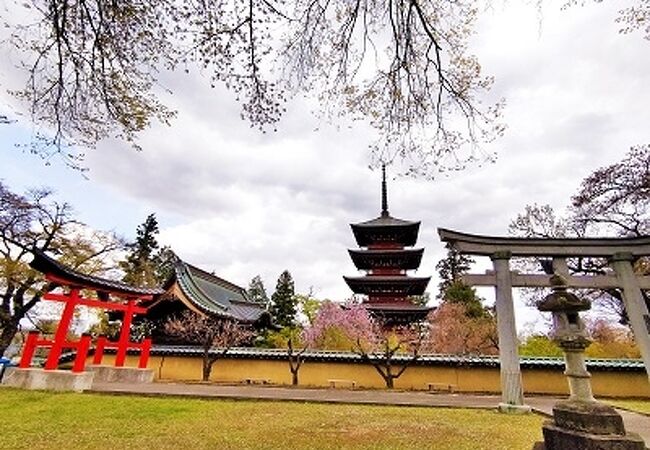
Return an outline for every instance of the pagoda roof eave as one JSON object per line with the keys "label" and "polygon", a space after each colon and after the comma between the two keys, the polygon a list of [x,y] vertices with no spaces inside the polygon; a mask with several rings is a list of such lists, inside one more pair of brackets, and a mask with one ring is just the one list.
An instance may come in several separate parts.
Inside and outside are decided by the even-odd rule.
{"label": "pagoda roof eave", "polygon": [[373,249],[365,250],[349,249],[348,252],[357,269],[362,270],[371,270],[378,267],[396,267],[406,270],[414,270],[419,268],[424,250],[422,247],[418,249]]}
{"label": "pagoda roof eave", "polygon": [[358,294],[373,295],[392,295],[396,293],[400,293],[404,295],[423,295],[429,282],[431,277],[386,276],[385,276],[377,276],[351,277],[343,276],[344,280],[353,291]]}
{"label": "pagoda roof eave", "polygon": [[435,307],[412,305],[399,305],[401,306],[386,304],[372,304],[368,303],[363,305],[372,316],[384,321],[389,324],[408,324],[424,320]]}
{"label": "pagoda roof eave", "polygon": [[398,313],[403,311],[405,315],[414,312],[429,312],[437,308],[434,306],[426,306],[416,305],[409,303],[400,304],[392,303],[363,303],[364,308],[371,310],[378,310],[394,312]]}
{"label": "pagoda roof eave", "polygon": [[412,227],[414,226],[419,227],[421,221],[412,221],[395,218],[389,215],[382,216],[373,219],[358,223],[350,224],[352,228],[365,228],[388,227]]}
{"label": "pagoda roof eave", "polygon": [[391,255],[402,255],[400,254],[409,255],[414,254],[412,255],[420,254],[420,255],[424,252],[424,248],[411,248],[407,249],[347,249],[351,256],[352,254],[367,255],[384,255],[382,254]]}
{"label": "pagoda roof eave", "polygon": [[350,277],[346,276],[342,277],[346,280],[355,281],[368,281],[373,283],[396,284],[428,283],[431,277],[414,277],[402,275],[372,275],[366,276]]}
{"label": "pagoda roof eave", "polygon": [[390,225],[378,223],[370,223],[372,221],[360,224],[350,224],[357,243],[360,247],[367,247],[375,243],[379,240],[376,235],[392,235],[391,241],[395,241],[405,246],[409,247],[416,244],[420,226],[420,222],[407,222],[403,221],[403,223]]}

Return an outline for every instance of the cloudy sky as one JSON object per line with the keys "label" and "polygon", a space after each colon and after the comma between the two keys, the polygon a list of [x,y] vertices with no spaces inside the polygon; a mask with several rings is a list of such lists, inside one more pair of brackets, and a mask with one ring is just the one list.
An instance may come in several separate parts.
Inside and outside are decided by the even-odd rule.
{"label": "cloudy sky", "polygon": [[[20,108],[5,92],[16,80],[3,69],[0,73],[0,112],[19,121],[0,127],[0,177],[15,190],[44,185],[54,187],[60,199],[71,202],[81,219],[97,229],[113,230],[132,239],[137,225],[151,212],[157,213],[161,227],[160,242],[171,246],[183,259],[243,286],[260,273],[270,294],[281,271],[290,269],[299,292],[313,287],[317,297],[341,300],[351,295],[341,276],[356,274],[345,249],[356,246],[348,224],[376,217],[380,210],[380,173],[368,169],[371,131],[359,125],[338,127],[317,121],[304,101],[293,102],[277,133],[261,135],[239,119],[239,107],[227,92],[212,89],[200,74],[167,77],[162,81],[175,92],[165,100],[179,112],[171,127],[156,126],[142,135],[140,153],[117,141],[103,142],[86,157],[87,179],[54,160],[49,167],[33,155],[23,153],[13,145],[30,138],[31,126],[18,115]],[[444,254],[436,232],[437,226],[479,234],[504,235],[511,220],[529,203],[547,203],[562,209],[583,178],[597,168],[618,161],[632,145],[650,142],[649,44],[640,34],[620,35],[615,20],[617,7],[594,3],[561,11],[559,2],[548,2],[540,13],[534,5],[511,2],[493,7],[482,15],[471,48],[481,61],[484,72],[496,77],[492,96],[506,98],[505,120],[508,126],[505,136],[485,150],[498,153],[497,162],[425,181],[400,178],[389,180],[389,205],[392,216],[422,221],[419,244],[427,249],[418,275],[435,275],[435,264]],[[534,318],[522,307],[518,308],[519,326]],[[435,298],[437,281],[433,279],[429,290]]]}

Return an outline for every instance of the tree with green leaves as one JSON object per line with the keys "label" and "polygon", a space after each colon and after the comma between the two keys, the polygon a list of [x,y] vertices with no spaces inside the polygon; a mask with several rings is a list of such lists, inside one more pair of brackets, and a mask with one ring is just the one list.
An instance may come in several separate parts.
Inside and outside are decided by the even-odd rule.
{"label": "tree with green leaves", "polygon": [[308,343],[302,337],[303,329],[297,326],[295,327],[284,327],[278,331],[272,330],[266,330],[264,336],[263,345],[272,348],[280,348],[286,350],[286,355],[292,377],[292,385],[299,385],[299,371],[304,361],[304,355],[308,348]]}
{"label": "tree with green leaves", "polygon": [[320,300],[314,297],[314,291],[312,286],[306,294],[295,294],[295,300],[301,321],[302,322],[303,317],[307,321],[306,325],[313,325],[314,320],[322,304],[329,300]]}
{"label": "tree with green leaves", "polygon": [[289,271],[285,270],[279,277],[276,286],[275,292],[272,294],[270,311],[275,324],[284,327],[290,327],[294,325],[296,320],[297,306],[297,301],[295,295],[295,288],[293,279]]}
{"label": "tree with green leaves", "polygon": [[137,227],[136,232],[136,238],[134,242],[128,245],[130,251],[125,260],[119,264],[125,273],[123,281],[132,285],[140,287],[152,287],[158,285],[153,262],[154,255],[159,246],[156,237],[159,232],[158,222],[154,214],[150,214],[142,224]]}
{"label": "tree with green leaves", "polygon": [[431,299],[430,293],[429,292],[425,292],[425,293],[421,295],[417,295],[409,296],[408,299],[412,304],[420,306],[427,306],[429,303]]}
{"label": "tree with green leaves", "polygon": [[438,298],[443,299],[447,290],[452,284],[460,279],[460,276],[468,272],[474,262],[474,261],[470,256],[461,254],[448,242],[445,247],[447,251],[446,257],[440,260],[436,265],[440,280]]}
{"label": "tree with green leaves", "polygon": [[465,313],[468,317],[473,318],[492,317],[491,313],[487,308],[483,306],[483,299],[479,297],[475,289],[459,280],[457,280],[448,287],[442,300],[447,303],[464,305]]}
{"label": "tree with green leaves", "polygon": [[123,281],[132,285],[140,287],[154,287],[159,286],[165,282],[173,272],[173,263],[176,257],[170,247],[166,246],[160,248],[157,239],[159,228],[155,214],[150,214],[143,223],[137,227],[135,241],[128,245],[129,253],[124,261],[119,264],[124,273]]}
{"label": "tree with green leaves", "polygon": [[308,348],[308,344],[299,344],[299,339],[296,343],[293,338],[289,338],[287,345],[287,356],[289,364],[290,371],[292,375],[292,385],[296,387],[299,383],[299,372],[302,365],[304,361],[304,355]]}
{"label": "tree with green leaves", "polygon": [[463,305],[465,314],[471,318],[487,317],[491,315],[485,308],[482,303],[483,299],[478,296],[475,289],[462,281],[461,276],[469,271],[474,261],[470,256],[464,255],[459,252],[451,245],[447,242],[446,246],[447,252],[447,256],[436,264],[440,279],[438,298],[444,302]]}
{"label": "tree with green leaves", "polygon": [[29,266],[30,252],[36,250],[55,255],[58,261],[86,274],[101,276],[112,268],[111,257],[115,251],[123,247],[123,243],[111,234],[93,230],[74,219],[71,205],[56,201],[50,189],[32,189],[23,194],[14,193],[0,181],[0,356],[4,354],[20,327],[20,323],[39,302],[44,294],[56,288],[56,284],[46,281],[42,274]]}
{"label": "tree with green leaves", "polygon": [[163,284],[174,274],[175,268],[175,263],[178,258],[171,248],[170,246],[162,246],[153,257],[154,274],[159,284]]}
{"label": "tree with green leaves", "polygon": [[250,282],[247,290],[247,294],[250,301],[258,303],[268,308],[270,301],[267,294],[266,290],[260,275],[256,275],[256,276],[252,278]]}

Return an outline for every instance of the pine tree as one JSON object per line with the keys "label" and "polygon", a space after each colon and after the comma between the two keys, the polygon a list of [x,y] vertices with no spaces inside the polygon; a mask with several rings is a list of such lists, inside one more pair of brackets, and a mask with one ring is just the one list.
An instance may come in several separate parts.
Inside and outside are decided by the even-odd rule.
{"label": "pine tree", "polygon": [[156,238],[159,232],[158,222],[154,214],[150,214],[142,224],[137,227],[136,234],[136,241],[127,246],[131,252],[127,255],[126,260],[121,262],[120,266],[125,273],[123,281],[135,286],[148,287],[160,286],[166,280],[170,274],[173,267],[171,263],[176,258],[171,248],[166,246],[159,249],[159,245]]}
{"label": "pine tree", "polygon": [[460,277],[469,271],[471,264],[475,262],[471,257],[459,253],[454,247],[446,243],[447,254],[446,258],[440,260],[436,266],[440,278],[438,298],[444,302],[464,305],[467,316],[473,318],[485,317],[489,316],[489,312],[483,307],[482,300],[477,294],[474,288],[465,284]]}
{"label": "pine tree", "polygon": [[465,284],[461,280],[456,280],[449,285],[442,300],[447,303],[456,304],[462,304],[465,308],[466,316],[472,318],[477,318],[486,317],[490,315],[482,303],[482,299],[478,296],[474,288]]}
{"label": "pine tree", "polygon": [[455,281],[459,280],[461,275],[468,272],[474,261],[471,257],[461,254],[451,245],[447,242],[446,246],[447,252],[447,256],[438,262],[436,266],[440,278],[438,298],[443,300],[447,290]]}
{"label": "pine tree", "polygon": [[155,277],[159,284],[163,284],[174,274],[175,264],[178,258],[169,246],[164,246],[153,256],[153,260]]}
{"label": "pine tree", "polygon": [[271,298],[271,307],[270,311],[274,321],[278,325],[285,327],[294,326],[297,309],[294,284],[292,277],[288,270],[285,270],[279,277],[277,282],[276,289]]}
{"label": "pine tree", "polygon": [[267,307],[269,306],[269,299],[267,294],[262,280],[259,274],[250,281],[247,291],[248,296],[251,301],[258,303]]}

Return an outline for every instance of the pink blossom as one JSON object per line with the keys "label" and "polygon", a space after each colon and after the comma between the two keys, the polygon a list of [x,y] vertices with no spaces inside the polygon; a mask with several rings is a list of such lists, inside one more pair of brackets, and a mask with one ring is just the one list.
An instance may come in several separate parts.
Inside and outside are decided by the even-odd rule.
{"label": "pink blossom", "polygon": [[374,338],[374,332],[375,324],[365,308],[359,304],[349,302],[344,305],[327,301],[322,304],[311,326],[305,329],[303,333],[303,338],[308,345],[313,348],[326,348],[340,350],[350,350],[358,342],[372,342]]}

